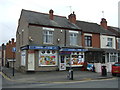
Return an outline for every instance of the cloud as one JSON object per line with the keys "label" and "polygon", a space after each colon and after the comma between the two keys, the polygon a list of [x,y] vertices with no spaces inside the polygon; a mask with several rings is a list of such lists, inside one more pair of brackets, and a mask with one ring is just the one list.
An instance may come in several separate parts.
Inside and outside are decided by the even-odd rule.
{"label": "cloud", "polygon": [[[67,17],[71,12],[71,11],[75,11],[76,15],[78,20],[89,21],[97,23],[99,23],[101,18],[102,18],[102,11],[106,12],[104,14],[105,18],[109,21],[108,24],[109,25],[113,26],[117,26],[118,22],[117,24],[118,17],[117,10],[118,1],[120,0],[0,0],[0,12],[1,10],[2,14],[0,14],[0,45],[4,42],[5,42],[12,38],[13,37],[15,37],[15,35],[17,28],[18,24],[18,20],[20,16],[21,10],[24,9],[31,10],[39,12],[48,13],[50,9],[52,9],[54,10],[54,14],[65,16]],[[71,9],[70,7],[71,5]]]}

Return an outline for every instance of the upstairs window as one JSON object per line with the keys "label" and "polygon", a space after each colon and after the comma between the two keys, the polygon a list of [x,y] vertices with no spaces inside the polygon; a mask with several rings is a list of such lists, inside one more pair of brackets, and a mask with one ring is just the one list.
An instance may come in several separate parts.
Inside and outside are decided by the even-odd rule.
{"label": "upstairs window", "polygon": [[75,32],[69,31],[70,33],[70,45],[74,45],[73,46],[77,45],[78,32],[76,30]]}
{"label": "upstairs window", "polygon": [[112,47],[113,45],[112,41],[113,43],[113,39],[112,38],[108,38],[107,41],[107,45],[108,47]]}
{"label": "upstairs window", "polygon": [[53,35],[54,29],[50,28],[43,28],[43,43],[48,44],[53,44]]}
{"label": "upstairs window", "polygon": [[88,47],[92,47],[92,36],[85,36],[85,46]]}

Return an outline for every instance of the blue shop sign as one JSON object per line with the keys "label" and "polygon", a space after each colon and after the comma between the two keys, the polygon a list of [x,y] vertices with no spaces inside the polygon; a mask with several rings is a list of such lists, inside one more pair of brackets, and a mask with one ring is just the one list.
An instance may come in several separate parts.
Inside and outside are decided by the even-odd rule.
{"label": "blue shop sign", "polygon": [[81,51],[79,52],[89,51],[86,49],[74,49],[64,48],[59,51],[79,51],[77,52]]}
{"label": "blue shop sign", "polygon": [[45,49],[54,50],[58,50],[59,49],[58,46],[29,46],[29,49]]}

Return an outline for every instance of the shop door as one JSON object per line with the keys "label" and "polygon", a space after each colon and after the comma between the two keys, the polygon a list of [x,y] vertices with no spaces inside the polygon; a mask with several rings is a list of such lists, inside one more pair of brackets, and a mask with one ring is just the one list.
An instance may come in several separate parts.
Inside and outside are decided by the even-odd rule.
{"label": "shop door", "polygon": [[59,70],[66,70],[66,56],[60,56],[59,63]]}
{"label": "shop door", "polygon": [[29,53],[28,56],[28,69],[29,71],[33,71],[35,66],[34,65],[34,53]]}

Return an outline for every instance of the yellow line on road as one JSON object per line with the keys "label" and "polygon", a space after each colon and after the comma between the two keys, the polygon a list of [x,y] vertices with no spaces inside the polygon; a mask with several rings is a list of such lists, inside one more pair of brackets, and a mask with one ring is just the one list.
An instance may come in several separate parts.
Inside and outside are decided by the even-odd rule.
{"label": "yellow line on road", "polygon": [[1,71],[0,73],[4,78],[8,80],[12,81],[14,80],[12,80],[3,73]]}

